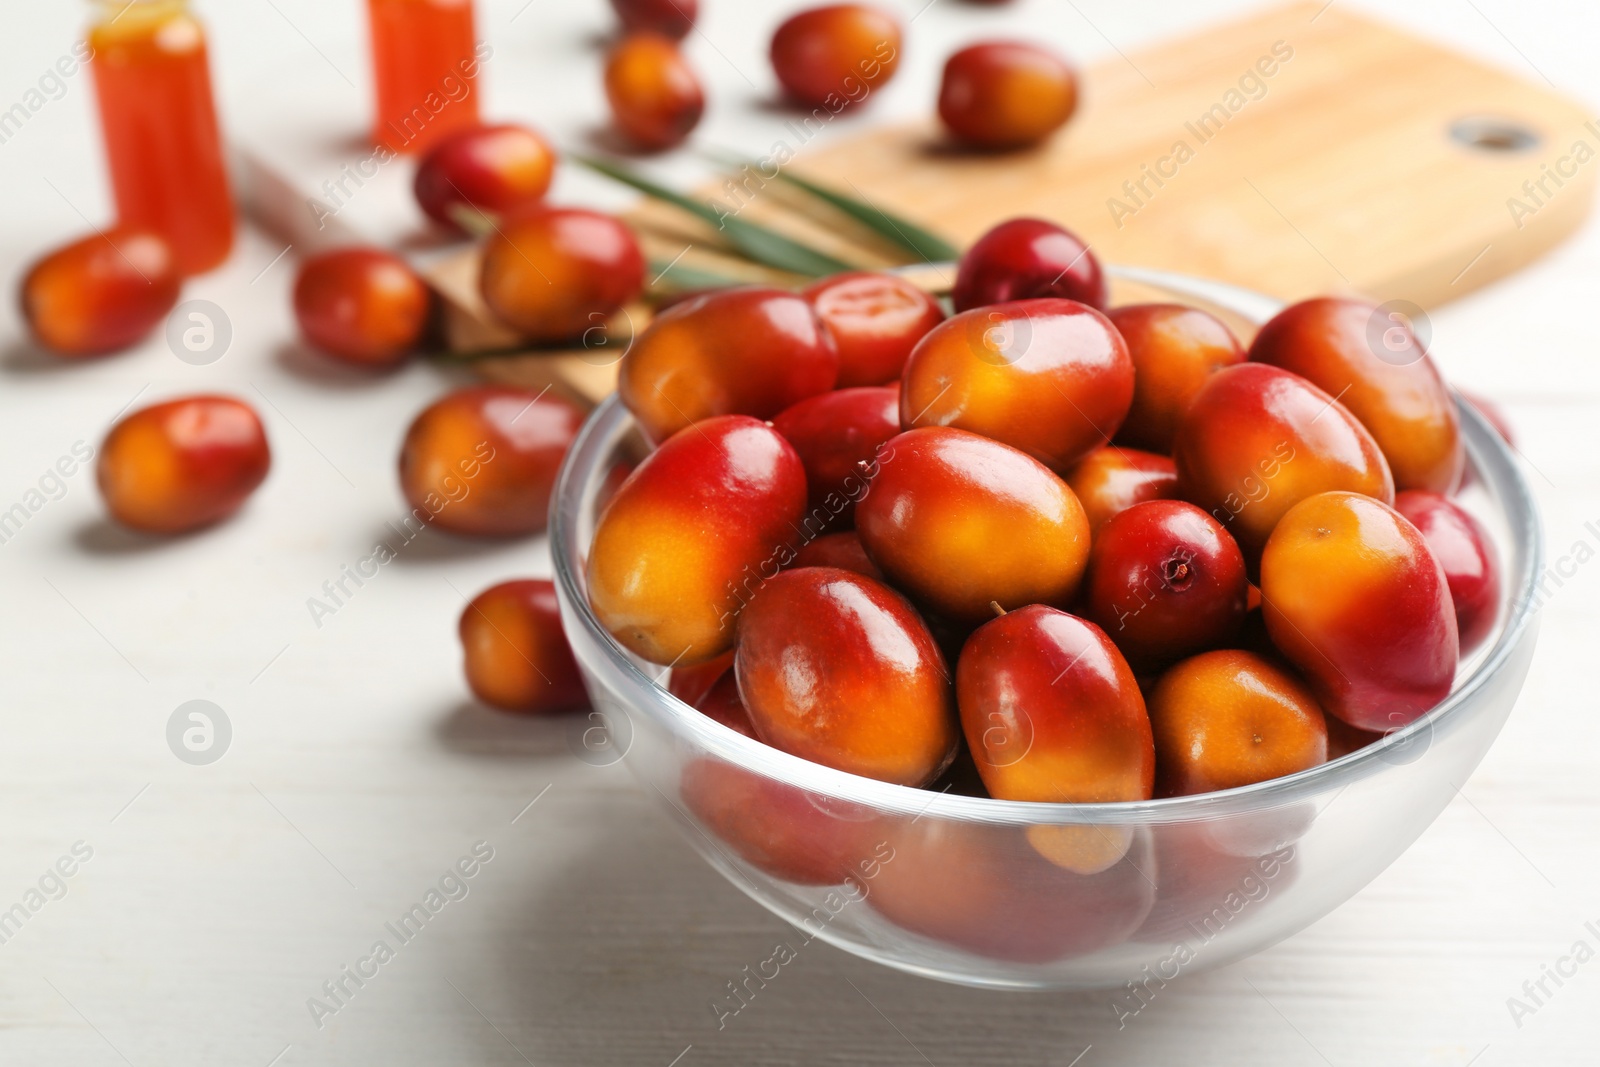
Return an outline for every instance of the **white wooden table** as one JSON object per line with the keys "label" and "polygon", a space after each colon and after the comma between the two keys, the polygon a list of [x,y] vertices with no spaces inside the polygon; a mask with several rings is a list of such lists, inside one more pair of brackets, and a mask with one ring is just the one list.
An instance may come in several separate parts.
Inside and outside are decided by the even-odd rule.
{"label": "white wooden table", "polygon": [[[20,902],[29,916],[0,942],[0,1062],[101,1065],[506,1064],[1052,1064],[1556,1064],[1596,1062],[1600,962],[1585,962],[1532,1013],[1515,1020],[1506,1003],[1582,942],[1600,951],[1600,800],[1596,652],[1600,567],[1582,565],[1545,607],[1541,646],[1517,712],[1478,774],[1411,851],[1349,904],[1289,941],[1245,963],[1174,984],[1122,1031],[1106,994],[1023,995],[970,991],[897,974],[815,943],[720,1032],[707,1005],[744,965],[766,958],[787,929],[702,865],[620,766],[593,767],[573,757],[571,723],[513,723],[472,705],[460,680],[453,626],[464,596],[507,576],[547,572],[543,543],[466,544],[427,534],[318,628],[305,603],[404,514],[393,467],[403,425],[448,379],[428,365],[376,380],[331,370],[297,348],[286,302],[294,264],[280,240],[250,230],[227,266],[185,292],[222,307],[234,330],[229,352],[208,367],[181,363],[158,337],[135,352],[75,368],[42,359],[25,344],[9,299],[0,312],[0,512],[20,501],[77,441],[92,445],[126,406],[197,389],[236,391],[262,410],[275,448],[273,475],[236,521],[185,540],[146,543],[105,523],[88,469],[46,484],[37,510],[0,548],[0,911]],[[1515,420],[1547,521],[1552,557],[1600,544],[1600,232],[1592,228],[1532,270],[1434,315],[1435,350],[1454,380],[1500,399]],[[26,95],[76,38],[85,5],[13,2],[0,35],[0,106],[43,100],[0,147],[0,281],[9,293],[33,253],[110,216],[86,74]],[[366,84],[357,0],[202,0],[231,132],[268,137],[270,85],[289,98],[317,82]],[[938,55],[974,33],[1018,26],[1085,59],[1248,6],[1152,0],[1022,0],[1003,11],[938,0],[912,24],[908,65],[859,123],[919,113],[932,98]],[[598,0],[489,0],[482,19],[502,67],[545,87],[536,98],[490,99],[496,113],[530,113],[567,145],[602,121],[594,39],[611,21]],[[1438,0],[1391,16],[1584,97],[1600,101],[1592,4]],[[708,15],[688,48],[713,88],[706,140],[761,148],[783,119],[767,110],[766,35],[787,3],[703,0]],[[476,845],[492,853],[451,903],[318,1023],[306,1003],[369,954],[373,941]],[[224,708],[233,736],[223,759],[201,767],[175,759],[165,733],[174,708],[197,698]],[[360,107],[352,87],[346,103],[306,122],[321,137]],[[568,171],[556,195],[593,201],[607,195]],[[888,0],[909,19],[927,0]]]}

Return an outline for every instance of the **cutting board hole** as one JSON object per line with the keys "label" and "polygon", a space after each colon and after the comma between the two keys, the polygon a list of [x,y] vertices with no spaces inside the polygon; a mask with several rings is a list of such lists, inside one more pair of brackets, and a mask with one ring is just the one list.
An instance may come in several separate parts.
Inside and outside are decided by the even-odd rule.
{"label": "cutting board hole", "polygon": [[1540,138],[1536,132],[1527,126],[1514,120],[1484,117],[1468,117],[1456,121],[1450,128],[1450,134],[1453,140],[1479,151],[1494,153],[1515,153],[1529,150],[1540,142]]}

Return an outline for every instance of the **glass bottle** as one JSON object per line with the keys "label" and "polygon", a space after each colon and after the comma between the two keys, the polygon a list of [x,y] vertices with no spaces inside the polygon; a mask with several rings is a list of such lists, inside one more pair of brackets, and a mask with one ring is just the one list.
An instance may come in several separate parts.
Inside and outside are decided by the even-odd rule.
{"label": "glass bottle", "polygon": [[225,260],[234,242],[234,209],[212,93],[205,31],[184,0],[95,0],[96,18],[87,34],[106,155],[119,220],[122,224],[146,226],[165,235],[173,246],[180,269],[185,275],[207,271]]}
{"label": "glass bottle", "polygon": [[408,154],[423,151],[445,134],[479,124],[476,79],[478,65],[472,0],[368,0],[376,106],[372,136],[375,144],[398,153]]}

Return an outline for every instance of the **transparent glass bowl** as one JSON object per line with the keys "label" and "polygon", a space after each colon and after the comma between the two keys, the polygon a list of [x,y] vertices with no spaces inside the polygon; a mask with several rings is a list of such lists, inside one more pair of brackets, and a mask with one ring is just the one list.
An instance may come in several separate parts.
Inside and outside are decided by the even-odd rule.
{"label": "transparent glass bowl", "polygon": [[[1026,989],[1115,987],[1119,1013],[1135,1014],[1162,982],[1254,954],[1322,917],[1367,884],[1422,833],[1471,774],[1503,725],[1523,683],[1537,637],[1531,592],[1541,566],[1542,541],[1534,501],[1509,449],[1474,409],[1460,405],[1472,482],[1461,498],[1493,531],[1506,578],[1497,630],[1462,665],[1450,697],[1424,718],[1357,752],[1299,774],[1249,787],[1190,797],[1095,805],[1008,802],[900,787],[829,769],[777,751],[722,726],[666,692],[667,670],[634,658],[607,634],[587,605],[584,562],[595,528],[597,497],[642,450],[631,417],[613,396],[594,413],[566,460],[552,510],[551,540],[563,621],[596,709],[593,744],[617,753],[713,868],[802,933],[903,971],[963,984]],[[1236,288],[1159,272],[1115,270],[1113,301],[1165,299],[1206,307],[1229,321],[1246,340],[1279,304]],[[1125,852],[1107,869],[1085,874],[1047,862],[1035,845],[1070,858]]]}

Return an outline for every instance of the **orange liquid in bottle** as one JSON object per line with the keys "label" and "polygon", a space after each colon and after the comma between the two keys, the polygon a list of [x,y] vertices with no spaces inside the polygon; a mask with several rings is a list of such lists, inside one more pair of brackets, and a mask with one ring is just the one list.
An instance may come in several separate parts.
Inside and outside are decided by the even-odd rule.
{"label": "orange liquid in bottle", "polygon": [[105,17],[90,30],[88,40],[110,175],[120,223],[153,228],[171,241],[181,271],[191,275],[219,265],[232,249],[234,212],[211,89],[205,33],[183,0],[120,0],[103,6]]}
{"label": "orange liquid in bottle", "polygon": [[478,124],[478,97],[475,81],[477,66],[472,0],[369,0],[376,103],[373,143],[399,153],[422,152],[443,135]]}

